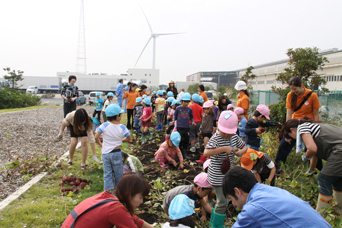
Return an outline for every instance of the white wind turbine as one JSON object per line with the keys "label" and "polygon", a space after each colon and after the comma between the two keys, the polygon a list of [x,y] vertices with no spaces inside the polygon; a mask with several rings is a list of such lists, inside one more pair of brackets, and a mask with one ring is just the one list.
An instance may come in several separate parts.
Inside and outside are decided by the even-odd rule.
{"label": "white wind turbine", "polygon": [[143,49],[138,58],[135,64],[134,68],[135,68],[139,60],[147,46],[152,38],[153,38],[153,56],[152,65],[152,69],[155,69],[156,50],[156,38],[163,35],[169,35],[182,34],[180,33],[154,33],[146,15],[145,14],[142,8],[141,9],[144,15],[150,29],[151,33],[151,35]]}

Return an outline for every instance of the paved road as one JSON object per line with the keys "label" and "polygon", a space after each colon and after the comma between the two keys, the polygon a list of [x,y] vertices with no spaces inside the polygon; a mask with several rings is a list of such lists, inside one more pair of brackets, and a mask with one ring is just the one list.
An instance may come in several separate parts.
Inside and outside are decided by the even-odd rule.
{"label": "paved road", "polygon": [[[63,105],[63,100],[60,95],[61,94],[56,94],[54,98],[48,98],[50,99],[44,98],[43,98],[41,102],[43,103],[41,104],[46,103],[49,105]],[[117,103],[117,99],[116,96],[113,100],[115,105]],[[86,95],[86,99],[88,100],[88,95]],[[41,94],[38,94],[38,96],[41,96]]]}

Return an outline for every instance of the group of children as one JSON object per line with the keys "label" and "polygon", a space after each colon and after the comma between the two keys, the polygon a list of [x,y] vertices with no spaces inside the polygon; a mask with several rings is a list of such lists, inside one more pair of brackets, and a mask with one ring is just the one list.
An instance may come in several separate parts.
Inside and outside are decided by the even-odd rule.
{"label": "group of children", "polygon": [[[203,137],[204,149],[203,154],[198,162],[203,162],[205,172],[196,176],[193,186],[180,186],[167,193],[164,202],[164,210],[168,211],[168,205],[176,195],[184,194],[191,199],[199,201],[202,207],[202,221],[206,220],[207,213],[221,221],[225,217],[224,212],[227,206],[226,197],[222,195],[222,188],[221,184],[224,173],[221,168],[227,156],[229,166],[232,168],[235,154],[240,158],[241,166],[254,173],[256,180],[267,184],[274,185],[275,175],[275,166],[270,156],[265,153],[259,152],[261,133],[269,126],[278,126],[278,122],[268,121],[270,112],[267,106],[263,105],[258,106],[251,119],[247,121],[242,108],[238,107],[234,109],[233,105],[228,105],[226,110],[220,110],[214,100],[204,102],[198,94],[183,93],[180,100],[176,100],[171,92],[160,91],[152,92],[152,99],[148,98],[146,94],[135,98],[135,104],[133,108],[133,127],[137,135],[141,132],[142,143],[146,143],[146,138],[152,139],[153,135],[150,130],[153,117],[156,116],[156,132],[166,131],[165,140],[154,154],[156,160],[161,167],[166,168],[170,165],[184,169],[184,159],[190,159],[188,152],[197,152],[200,148],[200,137]],[[124,111],[116,104],[110,104],[103,108],[107,121],[100,125],[96,132],[95,139],[102,148],[102,154],[104,178],[104,190],[110,191],[114,189],[124,172],[138,172],[143,173],[142,165],[138,158],[123,153],[120,148],[122,142],[132,142],[131,133],[127,127],[121,123],[121,116]],[[208,197],[212,198],[216,196],[215,211],[208,203]],[[167,121],[167,128],[164,128],[164,117]],[[99,140],[102,134],[103,143]],[[112,100],[107,98],[108,103]]]}

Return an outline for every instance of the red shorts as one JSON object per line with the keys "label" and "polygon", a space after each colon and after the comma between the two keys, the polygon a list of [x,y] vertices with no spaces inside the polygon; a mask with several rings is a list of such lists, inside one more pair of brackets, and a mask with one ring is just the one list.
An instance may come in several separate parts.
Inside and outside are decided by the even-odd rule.
{"label": "red shorts", "polygon": [[151,127],[151,120],[144,122],[143,120],[142,122],[142,127]]}

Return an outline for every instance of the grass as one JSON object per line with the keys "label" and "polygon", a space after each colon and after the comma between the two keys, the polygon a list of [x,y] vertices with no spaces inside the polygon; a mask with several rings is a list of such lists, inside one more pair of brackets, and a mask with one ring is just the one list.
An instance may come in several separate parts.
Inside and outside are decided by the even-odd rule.
{"label": "grass", "polygon": [[48,108],[56,108],[61,106],[55,105],[40,105],[38,106],[33,106],[21,108],[4,109],[0,109],[0,113],[5,113],[19,111],[31,110],[35,109]]}

